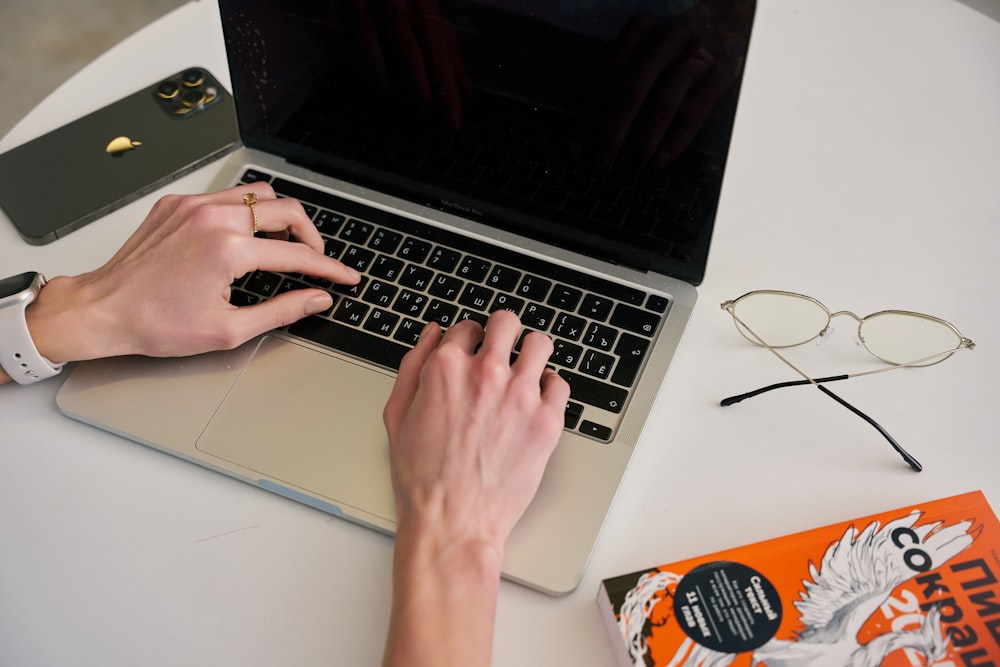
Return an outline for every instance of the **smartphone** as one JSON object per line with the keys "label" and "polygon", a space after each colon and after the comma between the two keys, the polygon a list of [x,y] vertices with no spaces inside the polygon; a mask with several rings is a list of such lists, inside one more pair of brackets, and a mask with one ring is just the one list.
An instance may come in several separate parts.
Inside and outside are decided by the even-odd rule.
{"label": "smartphone", "polygon": [[240,142],[233,100],[206,68],[191,67],[0,155],[0,206],[26,242],[37,245],[48,243],[67,234],[193,170],[232,151]]}

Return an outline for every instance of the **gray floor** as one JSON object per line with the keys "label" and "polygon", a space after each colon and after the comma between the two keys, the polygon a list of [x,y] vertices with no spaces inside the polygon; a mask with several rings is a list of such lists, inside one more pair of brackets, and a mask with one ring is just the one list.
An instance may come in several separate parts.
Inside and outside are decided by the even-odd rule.
{"label": "gray floor", "polygon": [[99,55],[138,29],[182,4],[186,0],[0,0],[0,138],[4,135],[26,114],[62,83]]}

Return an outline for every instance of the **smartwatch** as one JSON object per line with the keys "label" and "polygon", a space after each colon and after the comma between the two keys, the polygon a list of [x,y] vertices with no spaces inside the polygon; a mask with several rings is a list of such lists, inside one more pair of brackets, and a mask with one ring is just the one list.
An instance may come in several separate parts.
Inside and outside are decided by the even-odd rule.
{"label": "smartwatch", "polygon": [[27,272],[16,276],[0,279],[0,365],[13,380],[20,384],[30,384],[56,375],[61,371],[64,364],[53,364],[42,356],[35,346],[27,326],[25,312],[27,306],[34,301],[46,281],[42,274],[35,272]]}

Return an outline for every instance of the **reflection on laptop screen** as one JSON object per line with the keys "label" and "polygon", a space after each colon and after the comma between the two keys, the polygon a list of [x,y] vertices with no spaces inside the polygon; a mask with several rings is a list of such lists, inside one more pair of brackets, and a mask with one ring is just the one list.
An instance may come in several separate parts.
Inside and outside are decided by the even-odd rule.
{"label": "reflection on laptop screen", "polygon": [[233,86],[244,142],[321,172],[628,266],[665,273],[697,284],[702,279],[731,131],[754,6],[749,0],[547,0],[329,1],[222,0]]}

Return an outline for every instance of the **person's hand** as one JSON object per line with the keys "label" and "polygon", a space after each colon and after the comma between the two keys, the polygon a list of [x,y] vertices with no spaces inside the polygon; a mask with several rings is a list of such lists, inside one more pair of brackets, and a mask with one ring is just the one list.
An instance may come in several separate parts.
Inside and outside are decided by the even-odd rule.
{"label": "person's hand", "polygon": [[569,387],[546,363],[552,351],[551,339],[537,332],[526,335],[515,363],[509,359],[522,328],[515,314],[500,310],[489,318],[485,331],[475,322],[465,321],[452,326],[442,337],[436,324],[428,324],[414,349],[405,356],[393,391],[384,410],[398,518],[394,567],[394,600],[385,663],[415,665],[488,664],[496,597],[505,541],[537,491],[544,470],[562,432]]}
{"label": "person's hand", "polygon": [[[277,198],[269,184],[257,183],[205,195],[167,196],[158,201],[138,229],[103,267],[78,276],[53,278],[27,312],[29,328],[40,352],[55,363],[129,354],[156,356],[184,356],[217,349],[230,349],[263,332],[331,307],[332,297],[320,289],[294,290],[253,306],[237,307],[228,303],[232,281],[254,270],[302,273],[340,283],[357,283],[357,272],[324,255],[321,237],[299,203],[295,199]],[[244,193],[256,193],[259,225],[268,238],[253,237],[253,213],[243,200]]]}

